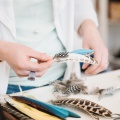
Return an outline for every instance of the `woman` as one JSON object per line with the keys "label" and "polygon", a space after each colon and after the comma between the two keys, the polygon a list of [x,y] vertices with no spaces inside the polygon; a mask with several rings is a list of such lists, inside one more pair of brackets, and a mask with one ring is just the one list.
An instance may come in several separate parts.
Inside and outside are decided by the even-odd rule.
{"label": "woman", "polygon": [[[25,90],[45,85],[52,81],[53,81],[60,77],[64,75],[64,79],[69,78],[70,74],[73,70],[77,73],[78,77],[80,77],[79,72],[79,65],[74,64],[70,63],[66,64],[55,64],[51,65],[53,62],[51,56],[58,52],[65,51],[70,51],[77,48],[74,47],[74,43],[78,44],[74,39],[74,30],[83,38],[83,42],[82,47],[88,49],[94,49],[95,51],[94,58],[99,62],[99,66],[92,66],[88,67],[88,64],[84,64],[82,68],[84,69],[87,68],[85,72],[87,74],[96,74],[106,69],[107,68],[108,54],[107,50],[103,43],[96,26],[98,25],[96,15],[90,0],[40,0],[1,0],[0,3],[0,61],[1,59],[0,66],[0,93],[3,94],[6,92],[8,85],[8,89],[13,89],[6,93],[19,92],[18,87],[19,85]],[[33,82],[27,80],[26,75],[27,77],[30,71],[35,71],[38,78]],[[29,61],[34,57],[38,62]],[[10,79],[9,76],[9,66],[13,69],[10,72]],[[9,87],[8,84],[8,78],[9,80]]]}

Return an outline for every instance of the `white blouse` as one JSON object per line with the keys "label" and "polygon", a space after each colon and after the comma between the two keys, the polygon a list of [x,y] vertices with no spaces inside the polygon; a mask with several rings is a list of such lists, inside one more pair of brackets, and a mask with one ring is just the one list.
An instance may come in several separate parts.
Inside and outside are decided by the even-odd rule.
{"label": "white blouse", "polygon": [[[57,32],[60,39],[64,46],[66,47],[67,51],[70,51],[78,48],[74,48],[75,44],[79,44],[74,37],[74,32],[77,31],[80,26],[84,20],[89,19],[94,21],[97,26],[98,26],[98,23],[96,14],[93,7],[92,2],[91,0],[52,0],[53,2],[53,10],[54,20]],[[12,0],[0,0],[0,38],[1,40],[5,40],[13,42],[15,42],[16,36],[16,32],[15,27],[16,29],[15,23],[15,19],[13,9],[13,4]],[[7,89],[9,76],[9,65],[4,61],[0,63],[0,94],[5,94]],[[79,63],[77,64],[68,63],[64,78],[64,79],[68,79],[70,76],[71,72],[75,72],[80,79],[80,74]]]}
{"label": "white blouse", "polygon": [[[53,9],[52,0],[14,0],[13,4],[15,17],[16,29],[16,42],[23,45],[28,46],[37,51],[45,53],[53,56],[57,53],[66,51],[66,50],[58,36],[56,31],[56,27],[54,23],[53,13]],[[10,75],[9,84],[16,85],[29,86],[33,86],[37,87],[45,85],[50,83],[64,75],[66,68],[66,63],[61,63],[63,64],[53,64],[45,74],[41,77],[36,77],[36,80],[34,81],[30,81],[26,78],[28,77],[19,78],[13,70],[10,70]]]}

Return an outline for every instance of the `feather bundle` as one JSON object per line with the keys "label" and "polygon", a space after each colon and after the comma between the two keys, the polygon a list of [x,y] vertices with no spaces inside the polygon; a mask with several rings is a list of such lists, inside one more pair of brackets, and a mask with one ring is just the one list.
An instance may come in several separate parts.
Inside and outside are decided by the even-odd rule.
{"label": "feather bundle", "polygon": [[61,107],[60,107],[50,104],[39,101],[29,98],[21,96],[12,96],[12,98],[16,100],[24,103],[33,107],[37,109],[45,112],[49,114],[54,115],[61,118],[67,118],[68,116],[73,117],[80,118],[80,116],[68,110]]}
{"label": "feather bundle", "polygon": [[12,106],[17,109],[21,112],[25,114],[33,119],[38,120],[61,120],[61,119],[54,116],[48,114],[40,111],[28,105],[14,100],[9,97],[9,98],[4,99]]}
{"label": "feather bundle", "polygon": [[[70,77],[71,78],[65,81],[66,82],[60,81],[58,80],[53,83],[54,88],[54,92],[52,93],[58,93],[58,94],[59,95],[55,94],[54,94],[56,98],[57,97],[59,96],[62,97],[66,97],[72,95],[70,94],[75,94],[79,93],[83,92],[81,93],[87,94],[88,93],[87,90],[87,86],[84,85],[84,81],[77,78],[75,73],[72,73]],[[59,93],[62,93],[64,95],[60,95]]]}

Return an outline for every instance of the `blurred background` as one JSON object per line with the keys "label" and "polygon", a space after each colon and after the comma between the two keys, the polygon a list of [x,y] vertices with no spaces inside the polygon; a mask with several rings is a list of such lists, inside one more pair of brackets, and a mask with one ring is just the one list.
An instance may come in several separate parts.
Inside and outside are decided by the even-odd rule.
{"label": "blurred background", "polygon": [[93,3],[98,16],[99,24],[99,30],[104,41],[104,42],[108,48],[109,52],[109,64],[110,62],[109,66],[108,71],[119,69],[120,69],[120,0],[93,0]]}

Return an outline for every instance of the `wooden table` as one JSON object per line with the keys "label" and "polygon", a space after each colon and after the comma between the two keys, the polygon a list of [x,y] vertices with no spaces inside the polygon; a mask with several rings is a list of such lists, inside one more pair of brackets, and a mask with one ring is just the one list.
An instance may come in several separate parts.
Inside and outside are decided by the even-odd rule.
{"label": "wooden table", "polygon": [[[106,88],[109,87],[113,86],[116,87],[120,87],[120,70],[116,70],[118,71],[114,71],[106,73],[93,76],[91,76],[87,77],[87,80],[85,80],[85,83],[88,87],[89,85],[89,90],[93,88],[94,87]],[[120,115],[120,92],[118,92],[113,95],[108,97],[103,98],[102,100],[98,101],[98,95],[82,95],[84,94],[71,95],[70,97],[87,99],[92,101],[96,102],[112,111],[114,113],[119,113]],[[33,95],[35,98],[45,102],[47,102],[52,99],[55,99],[52,93],[53,91],[53,86],[45,86],[47,87],[43,87],[32,90],[26,91],[28,92],[24,95]],[[92,120],[93,118],[85,112],[82,110],[77,110],[73,108],[69,108],[71,110],[72,110],[77,113],[82,117],[80,118],[69,118],[66,120],[75,120],[79,119],[84,120]],[[106,118],[100,117],[100,120],[107,120]],[[19,94],[21,93],[16,93]],[[69,107],[65,107],[67,108]]]}

